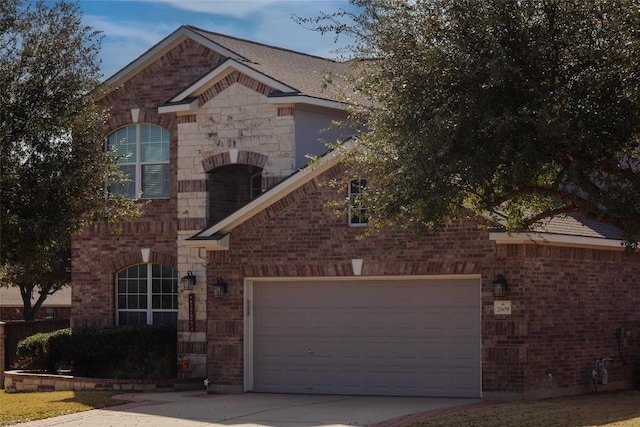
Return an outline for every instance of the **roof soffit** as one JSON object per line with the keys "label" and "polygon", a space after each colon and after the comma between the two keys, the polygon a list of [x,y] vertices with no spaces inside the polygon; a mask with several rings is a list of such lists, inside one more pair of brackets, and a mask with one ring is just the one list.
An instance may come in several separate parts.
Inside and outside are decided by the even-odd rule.
{"label": "roof soffit", "polygon": [[537,244],[553,246],[559,246],[579,248],[585,248],[600,249],[624,251],[623,241],[609,238],[602,238],[564,234],[558,234],[537,232],[527,233],[515,233],[511,234],[504,232],[491,232],[489,238],[497,244]]}

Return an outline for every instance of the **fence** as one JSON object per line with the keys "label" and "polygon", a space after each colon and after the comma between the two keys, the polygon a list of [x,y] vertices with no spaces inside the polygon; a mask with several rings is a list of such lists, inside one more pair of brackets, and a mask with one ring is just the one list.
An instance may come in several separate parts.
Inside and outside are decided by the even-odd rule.
{"label": "fence", "polygon": [[11,369],[16,360],[16,353],[18,342],[23,339],[34,334],[44,332],[49,332],[69,327],[70,323],[69,319],[57,319],[55,320],[27,321],[20,321],[0,322],[0,387],[3,387],[4,381],[4,371]]}

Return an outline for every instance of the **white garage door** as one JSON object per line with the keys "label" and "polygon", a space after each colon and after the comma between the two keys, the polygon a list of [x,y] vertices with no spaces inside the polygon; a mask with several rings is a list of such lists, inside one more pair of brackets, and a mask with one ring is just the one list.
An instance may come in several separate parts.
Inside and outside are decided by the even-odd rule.
{"label": "white garage door", "polygon": [[253,391],[269,392],[374,395],[481,397],[480,279],[448,279],[341,281],[257,282],[253,283],[253,350],[252,354]]}

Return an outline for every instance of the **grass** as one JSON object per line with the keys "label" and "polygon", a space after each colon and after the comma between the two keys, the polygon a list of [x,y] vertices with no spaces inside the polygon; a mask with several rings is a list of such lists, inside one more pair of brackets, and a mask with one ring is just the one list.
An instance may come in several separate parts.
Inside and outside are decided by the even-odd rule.
{"label": "grass", "polygon": [[0,426],[4,426],[24,422],[32,421],[94,409],[123,404],[124,401],[112,399],[112,396],[123,393],[111,391],[62,391],[31,393],[7,393],[0,389]]}
{"label": "grass", "polygon": [[623,427],[640,427],[640,390],[634,390],[618,392],[603,392],[584,395],[536,401],[521,401],[501,404],[450,415],[437,417],[424,422],[412,423],[409,427],[500,427],[507,426],[530,427],[592,427],[596,426]]}

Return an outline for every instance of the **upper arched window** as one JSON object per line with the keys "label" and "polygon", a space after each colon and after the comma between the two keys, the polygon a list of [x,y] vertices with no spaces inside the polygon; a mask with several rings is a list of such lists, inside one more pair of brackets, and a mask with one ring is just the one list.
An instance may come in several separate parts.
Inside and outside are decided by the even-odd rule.
{"label": "upper arched window", "polygon": [[170,133],[164,128],[149,124],[133,124],[120,129],[108,135],[107,145],[109,150],[114,150],[120,158],[120,167],[129,178],[128,183],[121,185],[111,185],[109,189],[111,194],[120,195],[131,199],[140,194],[143,199],[169,198],[169,185],[170,181],[169,166]]}

